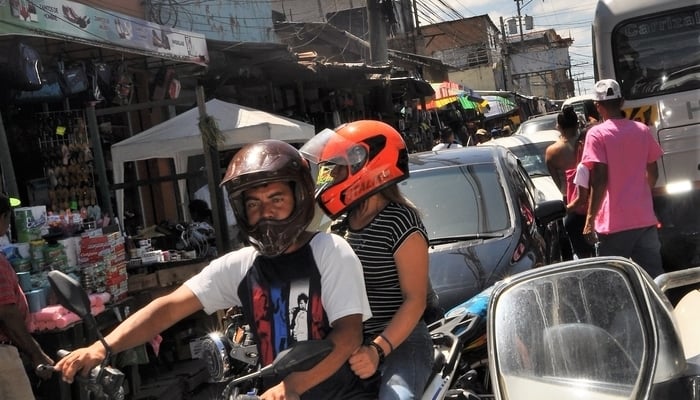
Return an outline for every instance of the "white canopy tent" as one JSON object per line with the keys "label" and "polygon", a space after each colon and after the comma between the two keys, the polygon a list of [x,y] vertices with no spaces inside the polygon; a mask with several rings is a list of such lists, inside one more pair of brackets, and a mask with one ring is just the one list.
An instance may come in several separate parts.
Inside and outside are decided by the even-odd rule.
{"label": "white canopy tent", "polygon": [[[186,173],[188,157],[203,154],[203,144],[198,125],[200,117],[198,107],[194,108],[129,138],[115,144],[111,148],[114,183],[124,183],[124,162],[160,158],[173,158],[177,174]],[[235,104],[214,99],[206,102],[206,113],[216,119],[218,126],[224,137],[224,142],[219,144],[219,150],[225,150],[239,148],[248,143],[266,139],[276,139],[291,143],[304,143],[316,134],[314,126],[306,123]],[[123,188],[115,191],[119,217],[123,220],[124,210]],[[182,179],[178,183],[181,198],[186,199],[186,183]]]}

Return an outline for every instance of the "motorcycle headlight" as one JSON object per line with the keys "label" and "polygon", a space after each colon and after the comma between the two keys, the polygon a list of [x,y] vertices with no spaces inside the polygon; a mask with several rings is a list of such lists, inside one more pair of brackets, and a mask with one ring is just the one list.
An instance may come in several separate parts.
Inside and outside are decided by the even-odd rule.
{"label": "motorcycle headlight", "polygon": [[215,332],[210,334],[202,340],[202,357],[207,366],[211,382],[221,382],[228,376],[231,369],[231,362],[229,354],[232,347],[229,340],[220,332]]}

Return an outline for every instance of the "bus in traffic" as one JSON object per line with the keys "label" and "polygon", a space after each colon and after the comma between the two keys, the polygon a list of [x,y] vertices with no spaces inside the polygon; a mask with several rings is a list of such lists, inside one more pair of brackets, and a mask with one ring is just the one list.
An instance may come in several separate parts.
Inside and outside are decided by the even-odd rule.
{"label": "bus in traffic", "polygon": [[659,162],[659,177],[654,193],[654,205],[659,221],[665,267],[676,269],[700,264],[700,1],[691,0],[598,0],[592,26],[595,79],[614,79],[619,82],[625,100],[623,106],[627,117],[646,123],[665,152]]}

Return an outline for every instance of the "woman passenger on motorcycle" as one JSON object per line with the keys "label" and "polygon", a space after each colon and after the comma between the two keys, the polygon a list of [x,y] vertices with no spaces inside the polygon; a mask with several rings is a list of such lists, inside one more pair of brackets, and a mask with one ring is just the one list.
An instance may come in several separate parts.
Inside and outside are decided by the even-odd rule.
{"label": "woman passenger on motorcycle", "polygon": [[[362,321],[371,315],[365,294],[361,264],[346,241],[336,235],[306,230],[314,215],[314,186],[308,164],[294,147],[279,140],[266,140],[245,146],[232,158],[222,183],[226,186],[236,219],[252,245],[229,253],[212,261],[209,265],[170,294],[156,299],[135,313],[113,330],[105,339],[114,354],[144,343],[182,319],[200,310],[210,313],[240,305],[256,339],[262,365],[269,365],[276,355],[299,339],[293,336],[288,318],[301,292],[307,297],[306,339],[330,339],[335,346],[330,354],[309,370],[291,373],[280,382],[265,382],[264,400],[302,399],[315,400],[321,399],[370,400],[376,395],[349,368],[347,359],[362,344]],[[57,363],[56,367],[69,383],[80,370],[85,373],[105,358],[106,350],[99,341],[89,347],[75,350]]]}
{"label": "woman passenger on motorcycle", "polygon": [[420,398],[430,375],[432,366],[432,343],[426,324],[422,319],[429,285],[428,268],[428,244],[427,235],[417,209],[402,195],[397,184],[409,176],[407,149],[402,137],[394,128],[380,121],[364,120],[341,125],[334,130],[327,129],[319,133],[300,149],[302,155],[318,167],[316,199],[324,212],[334,220],[345,213],[344,221],[338,224],[346,229],[345,237],[362,262],[367,292],[373,317],[364,323],[365,343],[350,359],[350,365],[357,375],[363,379],[372,377],[378,370],[381,374],[379,400]]}

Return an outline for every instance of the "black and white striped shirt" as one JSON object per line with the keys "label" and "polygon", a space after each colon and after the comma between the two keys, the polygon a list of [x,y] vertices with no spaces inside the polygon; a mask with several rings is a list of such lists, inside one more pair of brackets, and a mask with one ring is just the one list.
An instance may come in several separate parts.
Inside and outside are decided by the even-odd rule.
{"label": "black and white striped shirt", "polygon": [[415,231],[419,231],[427,239],[427,233],[418,215],[411,209],[396,203],[389,203],[366,227],[358,231],[348,230],[346,238],[349,243],[362,263],[367,294],[373,317],[365,322],[364,329],[366,335],[372,335],[381,333],[403,302],[401,290],[394,258],[394,254],[406,238]]}

